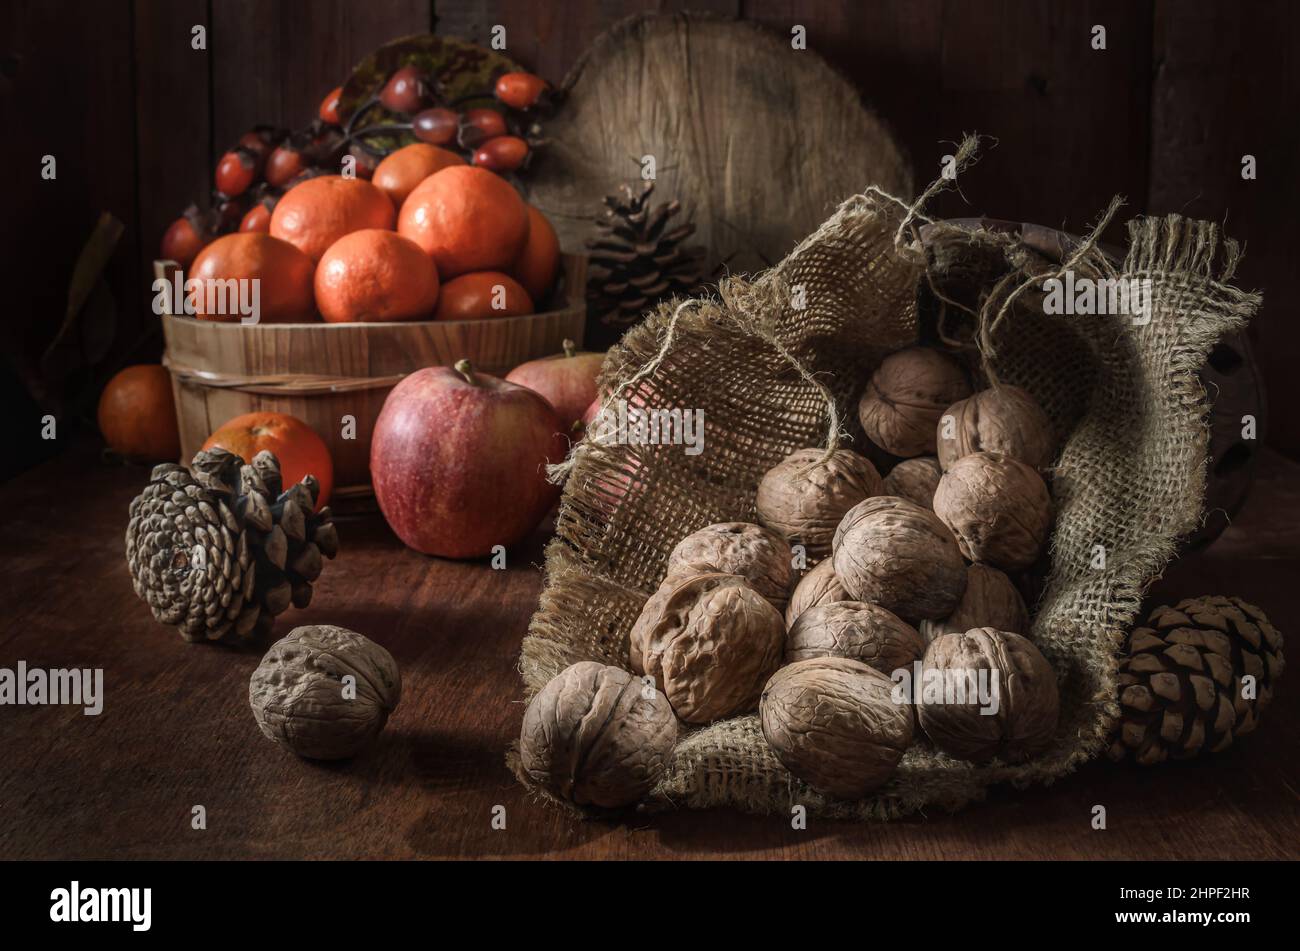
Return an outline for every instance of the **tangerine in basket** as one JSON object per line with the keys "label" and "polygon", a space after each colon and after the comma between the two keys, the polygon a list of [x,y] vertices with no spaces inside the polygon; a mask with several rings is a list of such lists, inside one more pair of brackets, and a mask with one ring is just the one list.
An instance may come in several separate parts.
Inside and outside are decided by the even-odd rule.
{"label": "tangerine in basket", "polygon": [[328,503],[333,484],[333,463],[328,447],[318,434],[306,423],[291,415],[273,412],[251,412],[231,419],[210,435],[201,448],[205,450],[220,447],[239,456],[248,464],[261,450],[270,450],[278,458],[284,489],[288,489],[310,473],[319,481],[320,489],[316,507],[317,512]]}
{"label": "tangerine in basket", "polygon": [[392,229],[395,217],[393,206],[386,194],[372,183],[359,178],[346,178],[336,175],[323,175],[306,180],[293,187],[280,198],[271,217],[270,234],[296,246],[314,262],[318,261],[330,245],[346,234],[366,228]]}
{"label": "tangerine in basket", "polygon": [[98,425],[107,444],[113,451],[130,460],[143,462],[176,461],[180,455],[180,442],[170,375],[161,365],[136,365],[126,367],[110,379],[100,397],[97,410]]}
{"label": "tangerine in basket", "polygon": [[435,264],[415,243],[389,230],[364,229],[344,236],[330,246],[318,264],[315,274],[315,299],[323,319],[328,322],[354,322],[397,321],[431,317],[439,295],[439,280]]}
{"label": "tangerine in basket", "polygon": [[202,319],[224,322],[237,322],[248,316],[239,308],[241,304],[254,304],[253,288],[244,282],[256,280],[256,299],[258,323],[310,322],[316,317],[313,293],[314,264],[306,255],[291,244],[265,233],[249,231],[230,234],[217,239],[203,249],[193,263],[189,277],[203,282],[191,296],[197,316]]}
{"label": "tangerine in basket", "polygon": [[468,273],[452,279],[442,286],[434,319],[440,321],[485,319],[533,314],[533,303],[527,291],[513,277],[498,271],[480,271]]}
{"label": "tangerine in basket", "polygon": [[395,209],[400,209],[407,196],[426,178],[446,167],[465,164],[464,160],[454,152],[420,141],[395,150],[378,164],[371,182],[387,194]]}
{"label": "tangerine in basket", "polygon": [[447,167],[425,179],[408,196],[398,217],[398,232],[414,241],[433,257],[443,281],[473,271],[506,270],[514,263],[526,241],[529,224],[526,204],[513,187],[501,177],[484,169],[466,165]]}
{"label": "tangerine in basket", "polygon": [[524,246],[510,270],[527,291],[535,304],[542,302],[554,282],[560,261],[560,248],[556,232],[542,213],[532,206],[528,206],[529,230]]}

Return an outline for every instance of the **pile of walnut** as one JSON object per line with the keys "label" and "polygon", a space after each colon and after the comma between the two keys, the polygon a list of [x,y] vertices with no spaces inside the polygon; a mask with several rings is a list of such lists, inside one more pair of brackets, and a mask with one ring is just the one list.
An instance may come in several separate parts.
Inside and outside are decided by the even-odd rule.
{"label": "pile of walnut", "polygon": [[849,449],[796,451],[765,475],[756,489],[757,524],[736,522],[711,525],[683,538],[668,558],[666,577],[631,629],[629,655],[633,673],[589,662],[569,667],[532,699],[524,718],[520,744],[522,769],[534,783],[579,805],[618,807],[645,797],[666,770],[679,730],[757,711],[766,740],[781,764],[821,793],[841,799],[858,799],[889,780],[908,747],[923,737],[947,755],[977,763],[1022,761],[1046,750],[1056,730],[1059,701],[1055,672],[1028,636],[1031,617],[1015,580],[1044,555],[1052,527],[1052,502],[1043,474],[1053,461],[1055,442],[1049,420],[1027,391],[1007,385],[975,392],[962,365],[937,350],[910,348],[887,357],[872,377],[858,407],[862,427],[876,448],[899,460],[883,479],[873,461]]}

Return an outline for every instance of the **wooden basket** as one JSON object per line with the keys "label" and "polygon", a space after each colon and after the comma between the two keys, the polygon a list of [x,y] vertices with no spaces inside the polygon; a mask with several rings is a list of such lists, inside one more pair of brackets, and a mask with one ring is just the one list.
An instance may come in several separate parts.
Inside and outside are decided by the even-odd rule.
{"label": "wooden basket", "polygon": [[[485,372],[501,376],[522,362],[560,352],[566,338],[582,344],[585,318],[586,257],[565,254],[562,261],[561,309],[530,315],[482,320],[363,323],[256,324],[222,323],[166,314],[162,316],[165,344],[163,363],[171,373],[184,463],[188,461],[216,428],[234,416],[258,410],[288,413],[305,421],[328,443],[335,466],[336,497],[370,495],[369,452],[374,424],[389,392],[403,376],[427,366],[448,365],[464,357]],[[352,438],[343,438],[348,416],[354,420]]]}

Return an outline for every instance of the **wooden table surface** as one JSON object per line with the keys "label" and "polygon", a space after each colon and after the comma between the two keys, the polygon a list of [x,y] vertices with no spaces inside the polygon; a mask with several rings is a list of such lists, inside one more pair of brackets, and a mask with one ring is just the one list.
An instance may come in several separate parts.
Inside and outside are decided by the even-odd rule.
{"label": "wooden table surface", "polygon": [[[516,654],[539,591],[543,531],[514,554],[506,571],[424,557],[402,547],[377,514],[340,519],[342,554],[324,571],[310,609],[285,615],[276,631],[282,635],[296,623],[327,622],[350,627],[385,644],[402,667],[403,700],[376,745],[349,763],[322,765],[299,760],[262,737],[249,710],[246,685],[264,650],[191,645],[155,622],[132,590],[122,549],[128,502],[146,480],[147,468],[109,468],[85,445],[0,487],[5,536],[0,573],[0,667],[103,667],[105,704],[99,717],[68,707],[0,706],[0,858],[764,858],[1022,858],[1277,859],[1300,855],[1300,672],[1289,675],[1258,733],[1221,756],[1145,770],[1096,762],[1048,788],[994,790],[986,801],[959,812],[866,826],[812,820],[807,831],[793,831],[787,818],[687,811],[628,820],[577,822],[529,798],[504,767],[504,751],[522,719]],[[1285,635],[1300,631],[1300,465],[1265,453],[1252,499],[1226,534],[1206,552],[1180,560],[1157,585],[1152,597],[1235,593],[1262,606]],[[1094,832],[1089,821],[1095,804],[1107,807],[1108,829]],[[191,828],[193,806],[206,809],[207,829]],[[506,829],[493,829],[494,806],[505,807]]]}

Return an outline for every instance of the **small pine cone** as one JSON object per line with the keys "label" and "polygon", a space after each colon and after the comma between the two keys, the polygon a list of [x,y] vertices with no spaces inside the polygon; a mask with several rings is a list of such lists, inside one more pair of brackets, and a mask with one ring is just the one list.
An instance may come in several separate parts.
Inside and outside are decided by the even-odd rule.
{"label": "small pine cone", "polygon": [[310,475],[284,492],[276,456],[263,450],[246,466],[239,457],[219,448],[197,453],[189,470],[173,464],[156,466],[146,489],[132,502],[126,538],[127,558],[136,591],[160,622],[175,626],[187,640],[253,639],[271,631],[275,617],[292,605],[303,608],[311,602],[312,584],[322,571],[321,557],[333,558],[338,552],[337,532],[329,508],[314,512],[320,484]]}
{"label": "small pine cone", "polygon": [[1131,632],[1120,666],[1120,698],[1122,716],[1108,753],[1115,762],[1130,758],[1143,766],[1163,762],[1166,758],[1187,759],[1205,751],[1220,752],[1237,738],[1254,730],[1284,668],[1283,638],[1258,608],[1235,597],[1209,596],[1181,601],[1174,609],[1163,605],[1151,612],[1146,625]]}

